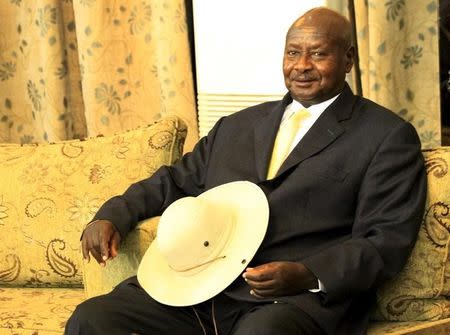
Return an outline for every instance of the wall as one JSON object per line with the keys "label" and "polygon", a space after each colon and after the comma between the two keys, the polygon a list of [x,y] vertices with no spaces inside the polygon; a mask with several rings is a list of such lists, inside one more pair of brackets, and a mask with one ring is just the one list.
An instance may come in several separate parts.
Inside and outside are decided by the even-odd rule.
{"label": "wall", "polygon": [[193,4],[198,107],[200,137],[204,136],[221,116],[230,114],[241,109],[261,102],[278,99],[286,93],[282,73],[282,60],[285,34],[293,21],[307,10],[324,4],[325,0],[313,0],[307,1],[285,0],[270,1],[266,0],[229,0],[225,1],[213,0],[194,0]]}

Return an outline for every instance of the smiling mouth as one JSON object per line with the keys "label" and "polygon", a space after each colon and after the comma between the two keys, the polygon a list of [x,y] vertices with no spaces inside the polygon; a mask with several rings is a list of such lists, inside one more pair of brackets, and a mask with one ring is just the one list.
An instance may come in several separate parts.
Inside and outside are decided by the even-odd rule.
{"label": "smiling mouth", "polygon": [[295,84],[293,85],[304,87],[310,86],[316,80],[312,79],[306,79],[300,80],[296,79],[298,80],[294,80],[291,82]]}

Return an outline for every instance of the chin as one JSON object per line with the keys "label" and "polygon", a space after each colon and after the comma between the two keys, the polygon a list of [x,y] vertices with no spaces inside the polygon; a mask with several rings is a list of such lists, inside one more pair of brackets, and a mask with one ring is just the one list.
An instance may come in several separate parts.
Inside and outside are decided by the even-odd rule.
{"label": "chin", "polygon": [[307,100],[313,99],[316,97],[321,95],[320,91],[311,87],[307,88],[303,88],[295,87],[295,85],[290,86],[290,91],[293,96]]}
{"label": "chin", "polygon": [[296,94],[295,92],[291,92],[292,97],[296,100],[300,102],[308,103],[313,104],[317,99],[317,95],[303,94]]}

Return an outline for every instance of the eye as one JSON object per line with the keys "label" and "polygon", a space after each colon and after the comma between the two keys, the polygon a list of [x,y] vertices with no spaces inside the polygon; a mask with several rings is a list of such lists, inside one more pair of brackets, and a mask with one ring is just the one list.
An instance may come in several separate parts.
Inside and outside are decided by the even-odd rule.
{"label": "eye", "polygon": [[289,56],[296,56],[299,52],[295,50],[289,50],[285,53]]}
{"label": "eye", "polygon": [[317,51],[312,51],[311,53],[311,57],[312,56],[316,58],[319,58],[327,56],[326,55],[326,53],[320,50],[315,50]]}

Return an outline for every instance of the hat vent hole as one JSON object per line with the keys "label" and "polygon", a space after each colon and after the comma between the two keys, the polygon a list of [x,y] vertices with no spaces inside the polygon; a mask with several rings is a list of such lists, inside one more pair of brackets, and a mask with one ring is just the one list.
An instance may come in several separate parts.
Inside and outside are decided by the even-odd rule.
{"label": "hat vent hole", "polygon": [[209,245],[209,241],[204,241],[203,245],[206,247],[210,246]]}
{"label": "hat vent hole", "polygon": [[246,262],[246,259],[244,259],[240,262],[243,264],[247,263]]}

